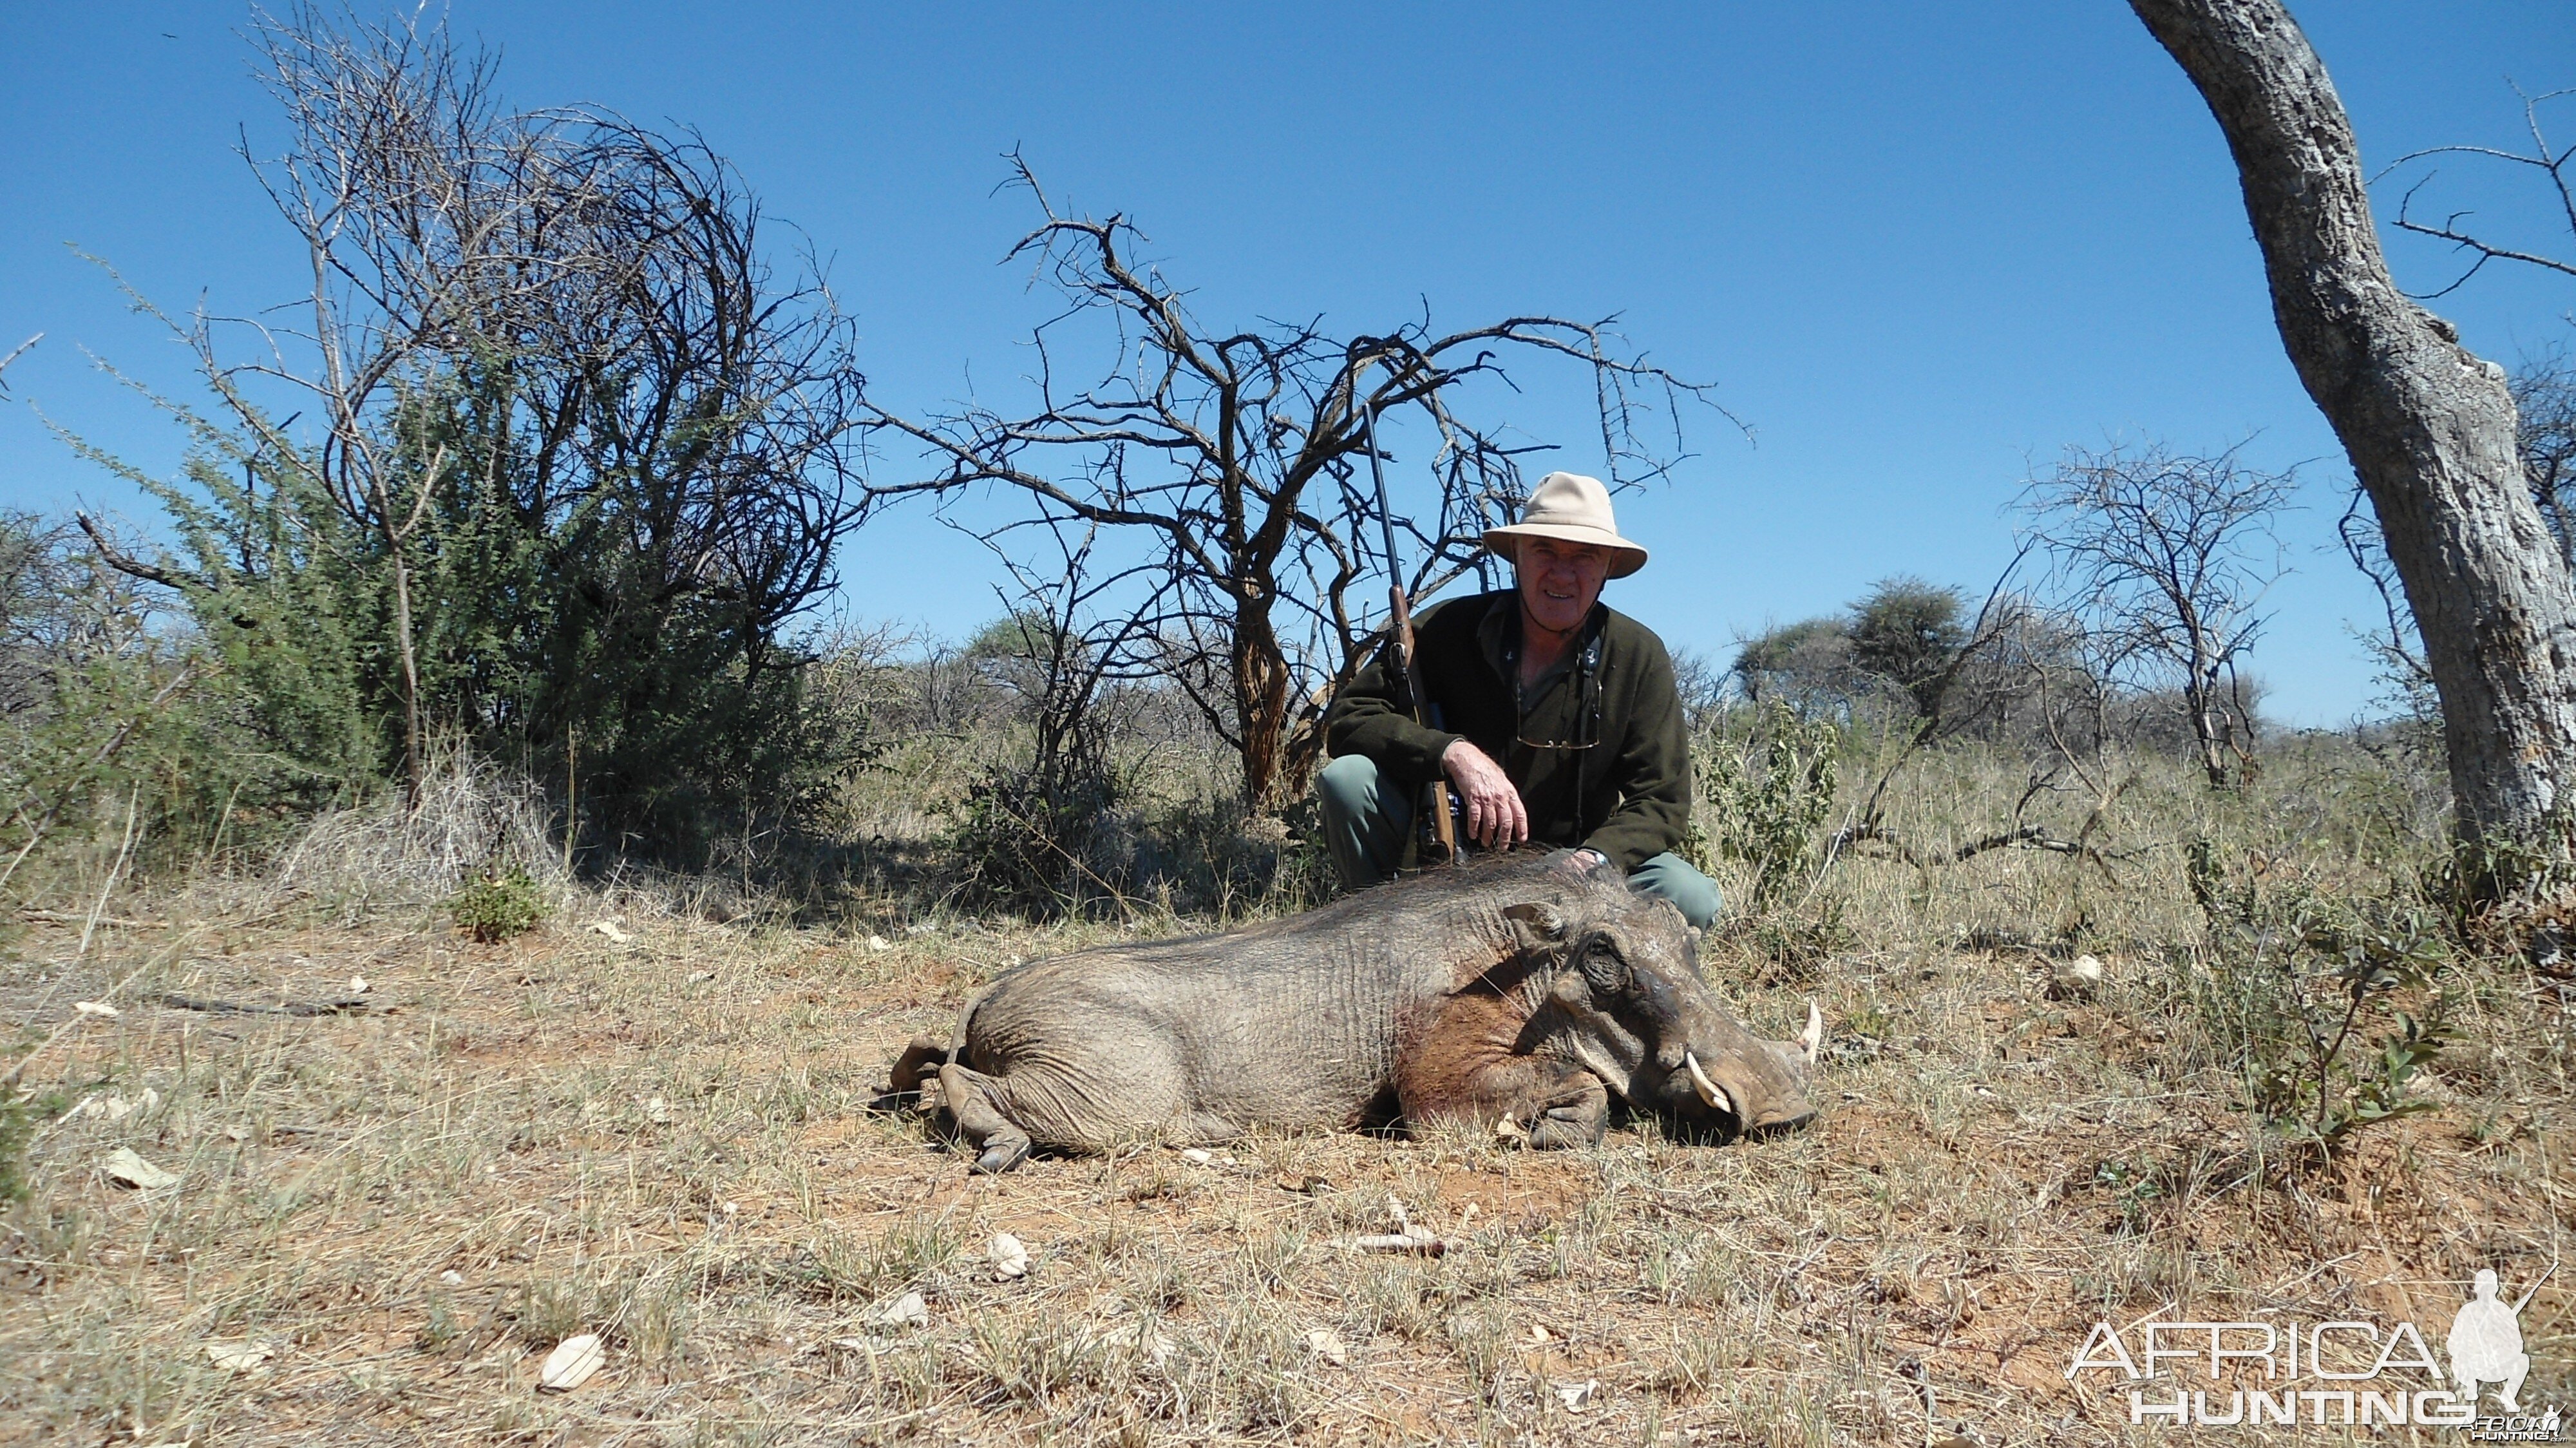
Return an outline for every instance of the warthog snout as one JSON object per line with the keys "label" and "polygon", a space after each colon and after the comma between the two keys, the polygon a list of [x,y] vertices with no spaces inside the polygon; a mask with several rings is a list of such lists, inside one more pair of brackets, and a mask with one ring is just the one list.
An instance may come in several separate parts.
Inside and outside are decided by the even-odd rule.
{"label": "warthog snout", "polygon": [[1685,1049],[1682,1065],[1700,1103],[1733,1119],[1742,1131],[1750,1132],[1797,1127],[1811,1121],[1815,1113],[1805,1091],[1822,1042],[1823,1022],[1819,1008],[1810,1001],[1806,1026],[1792,1042],[1754,1041],[1774,1069],[1748,1068],[1741,1053],[1730,1053],[1716,1059],[1719,1072],[1733,1079],[1732,1087],[1713,1078],[1694,1050]]}

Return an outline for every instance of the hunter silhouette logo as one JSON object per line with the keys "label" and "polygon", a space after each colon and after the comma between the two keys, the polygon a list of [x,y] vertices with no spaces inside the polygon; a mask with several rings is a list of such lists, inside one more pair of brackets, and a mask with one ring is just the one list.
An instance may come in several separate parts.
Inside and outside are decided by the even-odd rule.
{"label": "hunter silhouette logo", "polygon": [[2532,1365],[2523,1348],[2518,1316],[2548,1277],[2548,1273],[2509,1308],[2498,1299],[2499,1275],[2491,1268],[2476,1273],[2472,1298],[2457,1312],[2446,1342],[2453,1378],[2464,1401],[2475,1404],[2485,1383],[2499,1384],[2498,1399],[2507,1412],[2521,1412],[2517,1395]]}
{"label": "hunter silhouette logo", "polygon": [[[2128,1381],[2128,1423],[2161,1422],[2170,1426],[2453,1426],[2479,1441],[2557,1441],[2562,1421],[2557,1409],[2526,1415],[2518,1397],[2533,1365],[2523,1343],[2519,1315],[2555,1271],[2554,1265],[2514,1302],[2499,1298],[2499,1273],[2481,1269],[2446,1338],[2448,1373],[2414,1322],[2256,1320],[2135,1323],[2125,1330],[2098,1321],[2065,1370],[2071,1383],[2088,1373],[2111,1372]],[[2479,1417],[2479,1397],[2492,1385],[2505,1416]]]}

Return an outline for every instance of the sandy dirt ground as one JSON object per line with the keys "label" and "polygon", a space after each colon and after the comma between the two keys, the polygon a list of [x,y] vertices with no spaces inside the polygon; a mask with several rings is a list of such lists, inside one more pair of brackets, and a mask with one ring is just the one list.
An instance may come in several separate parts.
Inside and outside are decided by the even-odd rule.
{"label": "sandy dirt ground", "polygon": [[[2475,1271],[2493,1266],[2518,1297],[2566,1246],[2571,1193],[2565,1030],[2558,995],[2525,975],[2482,996],[2487,1040],[2444,1057],[2436,1110],[2369,1129],[2340,1161],[2289,1165],[2252,1130],[2221,1075],[2178,1057],[2150,963],[2113,957],[2098,992],[2051,990],[2049,962],[2027,951],[1893,950],[1830,959],[1808,980],[1757,986],[1750,959],[1712,950],[1707,973],[1757,1030],[1790,1035],[1812,995],[1831,1022],[1816,1126],[1759,1143],[1695,1144],[1629,1120],[1596,1149],[1543,1155],[1472,1136],[1254,1138],[1196,1157],[1159,1146],[980,1178],[918,1116],[873,1106],[889,1058],[914,1031],[945,1033],[967,991],[1017,961],[1116,933],[943,923],[880,935],[724,927],[574,912],[515,942],[479,946],[432,918],[362,927],[235,919],[181,907],[80,940],[80,920],[29,922],[0,967],[0,1020],[29,1045],[22,1079],[46,1101],[0,1259],[0,1441],[104,1444],[1571,1443],[1986,1444],[2181,1441],[2156,1424],[2134,1427],[2117,1373],[2066,1371],[2096,1321],[2129,1334],[2145,1321],[2415,1321],[2437,1349]],[[2520,1319],[2536,1369],[2522,1399],[2572,1409],[2569,1268],[2548,1281]],[[2193,1428],[2190,1441],[2440,1441],[2458,1429]],[[597,1334],[605,1364],[570,1392],[539,1386],[558,1343]],[[1396,1208],[1447,1243],[1442,1256],[1359,1252],[1348,1239],[1392,1230]],[[116,1180],[121,1148],[177,1180],[139,1189]],[[1025,1245],[1025,1277],[995,1271],[999,1233]]]}

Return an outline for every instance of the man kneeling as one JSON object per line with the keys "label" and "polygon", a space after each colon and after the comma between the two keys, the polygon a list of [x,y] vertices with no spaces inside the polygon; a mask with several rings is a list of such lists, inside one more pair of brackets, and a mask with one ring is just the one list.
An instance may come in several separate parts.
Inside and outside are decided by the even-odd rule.
{"label": "man kneeling", "polygon": [[1694,927],[1706,927],[1723,908],[1716,884],[1672,852],[1687,832],[1691,799],[1687,737],[1670,657],[1653,631],[1598,602],[1605,580],[1633,575],[1647,560],[1646,550],[1618,536],[1608,492],[1597,479],[1561,472],[1543,478],[1517,524],[1487,530],[1484,547],[1515,565],[1516,588],[1442,602],[1419,616],[1415,634],[1427,728],[1397,706],[1399,687],[1384,651],[1336,698],[1327,716],[1327,748],[1335,756],[1318,780],[1328,845],[1346,886],[1374,884],[1395,872],[1427,782],[1445,776],[1464,802],[1467,836],[1483,848],[1580,847],[1620,867],[1634,890],[1670,900]]}

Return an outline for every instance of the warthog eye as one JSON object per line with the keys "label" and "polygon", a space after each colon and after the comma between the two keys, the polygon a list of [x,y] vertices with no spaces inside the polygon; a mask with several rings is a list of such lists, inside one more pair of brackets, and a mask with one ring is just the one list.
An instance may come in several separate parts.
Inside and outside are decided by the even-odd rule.
{"label": "warthog eye", "polygon": [[1615,941],[1602,934],[1594,934],[1580,944],[1578,967],[1596,996],[1607,998],[1620,996],[1628,993],[1632,977],[1629,965]]}

